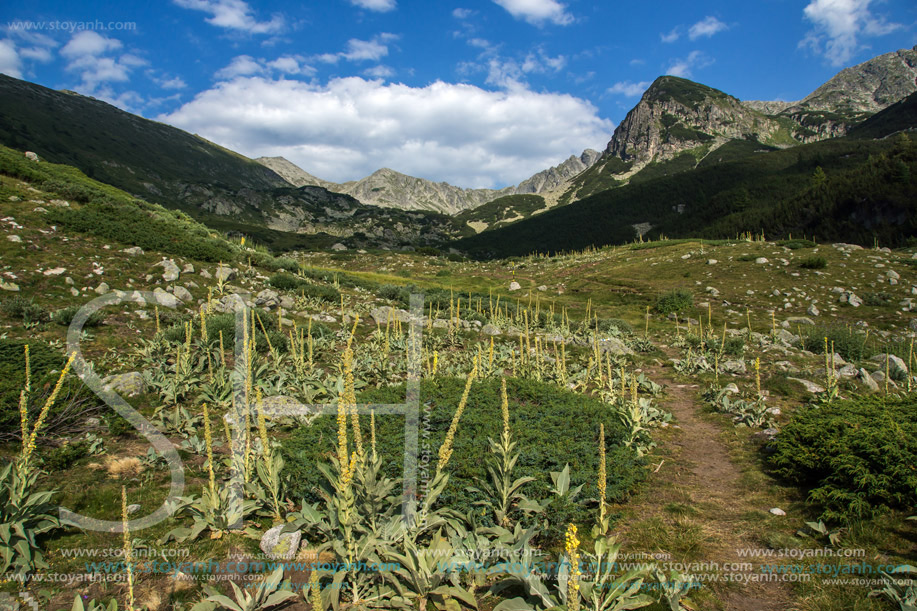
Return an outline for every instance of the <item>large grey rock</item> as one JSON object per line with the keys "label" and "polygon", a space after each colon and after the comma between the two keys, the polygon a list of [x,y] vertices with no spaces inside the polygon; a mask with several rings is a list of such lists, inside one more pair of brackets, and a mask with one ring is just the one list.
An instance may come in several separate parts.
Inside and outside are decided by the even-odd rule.
{"label": "large grey rock", "polygon": [[609,353],[615,355],[633,355],[634,351],[627,346],[624,342],[616,338],[606,338],[598,341],[599,347],[602,353]]}
{"label": "large grey rock", "polygon": [[179,305],[178,299],[173,295],[165,291],[162,288],[158,287],[154,291],[154,296],[158,305],[173,308]]}
{"label": "large grey rock", "polygon": [[860,368],[858,372],[859,378],[858,378],[870,391],[875,392],[879,390],[878,384],[868,372],[864,369]]}
{"label": "large grey rock", "polygon": [[397,320],[403,323],[407,323],[410,322],[410,313],[406,310],[395,308],[388,306],[382,306],[371,310],[370,315],[377,325],[384,325],[391,321],[393,322]]}
{"label": "large grey rock", "polygon": [[187,289],[180,285],[175,285],[172,291],[175,297],[183,302],[188,303],[192,301],[193,297],[191,293]]}
{"label": "large grey rock", "polygon": [[801,325],[805,325],[814,326],[815,322],[811,318],[805,317],[789,317],[781,323],[781,326],[786,329],[787,329]]}
{"label": "large grey rock", "polygon": [[237,271],[233,268],[226,266],[218,266],[214,274],[216,280],[225,282],[233,280],[237,276]]}
{"label": "large grey rock", "polygon": [[260,306],[265,306],[269,307],[278,304],[279,294],[277,291],[270,289],[264,289],[258,293],[255,299],[255,303]]}
{"label": "large grey rock", "polygon": [[262,537],[259,546],[262,551],[272,560],[291,560],[296,557],[301,541],[302,535],[300,531],[295,531],[283,533],[281,532],[285,525],[281,524],[266,531]]}
{"label": "large grey rock", "polygon": [[339,252],[345,251],[348,249],[347,248],[344,244],[340,243],[336,243],[331,246],[331,250]]}
{"label": "large grey rock", "polygon": [[501,330],[495,325],[488,323],[482,327],[481,332],[486,335],[491,336],[498,336],[502,334]]}
{"label": "large grey rock", "polygon": [[872,357],[870,360],[881,364],[884,370],[886,360],[886,356],[888,359],[889,371],[892,378],[907,376],[909,371],[906,363],[900,358],[894,355],[888,354],[879,354]]}
{"label": "large grey rock", "polygon": [[747,372],[747,368],[743,360],[727,360],[727,361],[720,363],[720,371],[724,373],[735,374],[743,374]]}
{"label": "large grey rock", "polygon": [[127,372],[129,373],[117,374],[108,376],[102,379],[103,388],[111,391],[123,396],[132,397],[141,394],[147,390],[147,385],[141,372]]}
{"label": "large grey rock", "polygon": [[120,251],[132,256],[136,256],[144,254],[144,252],[142,248],[136,246],[134,247],[127,248]]}
{"label": "large grey rock", "polygon": [[163,267],[163,272],[162,277],[165,282],[174,282],[179,278],[180,270],[173,260],[167,259],[156,265]]}
{"label": "large grey rock", "polygon": [[14,283],[10,283],[0,280],[0,290],[3,290],[13,292],[19,292],[20,290],[18,284]]}

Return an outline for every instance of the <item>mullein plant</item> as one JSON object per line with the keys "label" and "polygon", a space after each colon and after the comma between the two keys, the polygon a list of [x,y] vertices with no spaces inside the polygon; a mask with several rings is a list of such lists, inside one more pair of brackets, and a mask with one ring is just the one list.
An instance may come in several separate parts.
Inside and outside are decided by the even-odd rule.
{"label": "mullein plant", "polygon": [[28,345],[25,349],[25,383],[20,395],[19,403],[22,444],[20,454],[0,470],[0,574],[12,574],[23,580],[36,569],[47,568],[41,547],[36,538],[61,526],[58,518],[53,514],[55,507],[49,501],[56,491],[35,491],[40,471],[32,462],[38,436],[50,410],[56,401],[76,354],[71,354],[62,371],[55,386],[39,412],[33,424],[30,419],[28,406],[31,390],[31,377]]}
{"label": "mullein plant", "polygon": [[127,596],[126,611],[135,611],[134,602],[134,582],[133,549],[130,537],[130,533],[128,520],[127,497],[126,487],[122,486],[121,495],[122,499],[121,510],[122,519],[123,551],[124,561],[127,577],[128,592]]}
{"label": "mullein plant", "polygon": [[512,439],[505,377],[501,381],[501,405],[503,428],[498,442],[489,437],[490,455],[487,459],[488,480],[478,480],[479,488],[469,488],[469,490],[483,493],[486,498],[475,504],[488,507],[493,513],[495,523],[508,529],[513,529],[509,515],[515,503],[526,498],[521,491],[522,487],[536,478],[527,476],[513,479],[513,472],[520,453],[514,452],[516,444]]}

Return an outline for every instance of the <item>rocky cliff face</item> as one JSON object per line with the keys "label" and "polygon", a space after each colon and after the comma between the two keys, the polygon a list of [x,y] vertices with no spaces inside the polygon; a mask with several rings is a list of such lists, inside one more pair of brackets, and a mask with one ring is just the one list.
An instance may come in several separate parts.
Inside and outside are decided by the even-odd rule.
{"label": "rocky cliff face", "polygon": [[798,125],[795,136],[804,143],[844,135],[851,127],[917,91],[917,47],[884,54],[843,70],[803,99],[795,102],[744,102],[747,107],[763,113],[788,118]]}
{"label": "rocky cliff face", "polygon": [[503,196],[518,194],[539,194],[558,189],[567,183],[571,178],[592,166],[602,154],[590,148],[578,156],[572,156],[561,164],[538,173],[518,185],[498,190],[492,189],[466,189],[443,182],[435,182],[405,175],[387,168],[383,168],[360,180],[343,183],[332,183],[313,176],[282,157],[263,157],[256,160],[282,177],[294,186],[320,186],[334,192],[350,195],[364,204],[404,210],[422,210],[454,215],[466,210],[478,207]]}
{"label": "rocky cliff face", "polygon": [[665,76],[657,79],[646,91],[640,101],[617,127],[605,153],[634,163],[639,167],[651,161],[667,160],[687,150],[707,151],[728,139],[752,139],[767,143],[779,143],[789,138],[786,128],[781,122],[743,104],[737,99],[718,90],[679,77]]}

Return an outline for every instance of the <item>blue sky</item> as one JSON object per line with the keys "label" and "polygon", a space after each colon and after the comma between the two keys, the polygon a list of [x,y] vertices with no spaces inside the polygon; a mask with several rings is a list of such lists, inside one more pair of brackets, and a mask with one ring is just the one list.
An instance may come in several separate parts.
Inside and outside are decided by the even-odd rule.
{"label": "blue sky", "polygon": [[360,178],[381,167],[467,187],[497,187],[515,183],[586,148],[603,149],[615,128],[652,80],[663,74],[675,74],[712,86],[743,99],[800,99],[843,68],[880,54],[917,45],[917,3],[901,0],[775,0],[624,3],[576,0],[327,0],[303,3],[233,0],[163,0],[148,3],[39,1],[5,6],[0,33],[0,72],[58,89],[70,89],[105,100],[127,110],[180,127],[252,157],[282,155],[318,177],[339,182]]}

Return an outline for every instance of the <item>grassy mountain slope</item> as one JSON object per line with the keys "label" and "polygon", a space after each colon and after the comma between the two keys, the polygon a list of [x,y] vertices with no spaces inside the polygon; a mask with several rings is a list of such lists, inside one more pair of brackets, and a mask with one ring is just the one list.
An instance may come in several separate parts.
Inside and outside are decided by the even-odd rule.
{"label": "grassy mountain slope", "polygon": [[[769,236],[814,234],[820,238],[871,243],[875,235],[888,244],[899,244],[915,231],[917,183],[911,178],[917,170],[917,150],[913,143],[840,138],[786,150],[744,156],[732,161],[699,166],[695,171],[660,177],[597,193],[571,206],[555,209],[519,223],[456,242],[455,247],[478,256],[505,256],[576,249],[594,245],[624,243],[635,239],[634,224],[651,223],[648,236],[731,238],[744,231],[764,232]],[[813,178],[820,167],[827,177],[823,182]]]}

